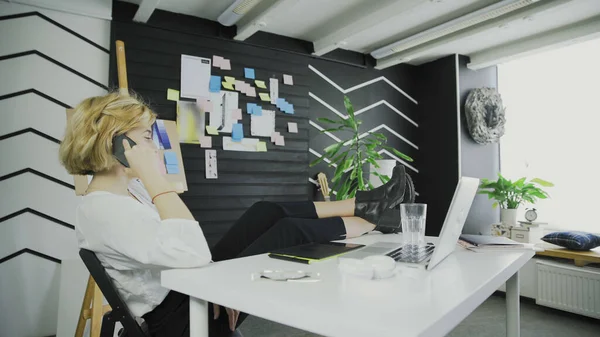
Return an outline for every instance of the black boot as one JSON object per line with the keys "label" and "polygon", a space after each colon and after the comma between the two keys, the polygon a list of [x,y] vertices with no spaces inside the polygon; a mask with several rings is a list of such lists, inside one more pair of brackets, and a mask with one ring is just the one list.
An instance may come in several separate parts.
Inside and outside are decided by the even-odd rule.
{"label": "black boot", "polygon": [[392,176],[387,183],[370,191],[357,191],[355,197],[355,209],[354,214],[376,225],[378,224],[382,214],[387,209],[392,208],[399,204],[403,199],[406,183],[406,176],[405,167],[401,165],[397,165],[393,170]]}
{"label": "black boot", "polygon": [[[400,211],[398,206],[393,209],[388,209],[383,213],[390,216],[389,221],[385,222],[381,222],[377,224],[375,230],[380,232],[384,234],[397,233],[401,231],[401,219],[399,216]],[[415,203],[415,193],[414,184],[410,175],[407,172],[406,177],[406,185],[404,194],[403,199],[401,203]]]}

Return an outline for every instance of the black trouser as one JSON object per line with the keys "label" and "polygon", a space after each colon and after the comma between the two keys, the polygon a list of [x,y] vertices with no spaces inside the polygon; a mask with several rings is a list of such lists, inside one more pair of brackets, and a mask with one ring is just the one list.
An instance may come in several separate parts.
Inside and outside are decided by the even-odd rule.
{"label": "black trouser", "polygon": [[[318,219],[313,202],[305,202],[283,203],[257,202],[243,214],[226,234],[212,249],[213,261],[221,261],[235,258],[262,254],[277,249],[313,242],[326,242],[345,238],[346,232],[343,221],[340,217]],[[152,311],[144,315],[151,337],[189,337],[189,296],[171,291],[161,304]],[[209,321],[210,337],[230,336],[231,332],[229,328],[227,312],[223,309],[218,320],[213,320],[213,307],[209,304]],[[243,322],[247,314],[241,313],[238,320],[238,326]]]}

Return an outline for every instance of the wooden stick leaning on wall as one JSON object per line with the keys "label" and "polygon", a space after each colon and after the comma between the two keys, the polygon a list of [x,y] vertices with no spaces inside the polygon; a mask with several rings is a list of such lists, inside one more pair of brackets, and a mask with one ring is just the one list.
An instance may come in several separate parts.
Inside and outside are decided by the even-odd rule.
{"label": "wooden stick leaning on wall", "polygon": [[[100,337],[102,320],[104,315],[113,309],[108,305],[103,305],[104,296],[90,274],[88,281],[79,316],[75,337],[83,337],[85,326],[88,319],[91,319],[90,337]],[[126,68],[125,53],[125,49],[123,41],[116,41],[116,50],[119,87],[120,94],[129,96]],[[74,176],[75,190],[77,195],[84,195],[88,187],[88,180],[87,176]],[[74,112],[73,109],[67,109],[67,122]]]}

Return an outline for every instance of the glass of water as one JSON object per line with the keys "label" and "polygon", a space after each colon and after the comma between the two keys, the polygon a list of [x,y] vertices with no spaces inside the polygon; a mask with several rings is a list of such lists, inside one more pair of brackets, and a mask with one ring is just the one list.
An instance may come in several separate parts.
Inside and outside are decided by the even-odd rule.
{"label": "glass of water", "polygon": [[426,216],[427,204],[411,203],[400,204],[403,243],[403,248],[404,254],[419,256],[422,248],[425,247],[425,236]]}

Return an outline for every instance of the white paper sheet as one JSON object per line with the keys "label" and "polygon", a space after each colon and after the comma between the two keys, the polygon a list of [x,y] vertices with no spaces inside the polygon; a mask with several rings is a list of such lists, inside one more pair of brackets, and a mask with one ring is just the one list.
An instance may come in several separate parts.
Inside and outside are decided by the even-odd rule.
{"label": "white paper sheet", "polygon": [[270,87],[269,85],[270,90],[270,94],[271,104],[276,104],[278,98],[279,90],[279,80],[276,78],[270,78]]}
{"label": "white paper sheet", "polygon": [[213,105],[213,110],[210,114],[209,125],[215,127],[219,132],[226,133],[232,133],[232,126],[234,122],[232,116],[234,110],[239,108],[239,92],[223,91],[217,93],[210,93],[210,99]]}
{"label": "white paper sheet", "polygon": [[240,142],[235,142],[229,137],[223,137],[223,150],[233,151],[252,152],[257,152],[257,144],[259,141],[259,139],[253,138],[245,138]]}
{"label": "white paper sheet", "polygon": [[270,137],[275,130],[275,111],[269,110],[264,110],[263,108],[261,116],[251,115],[251,135],[254,136],[266,137]]}
{"label": "white paper sheet", "polygon": [[215,150],[205,150],[205,173],[206,179],[217,179],[218,177],[217,164],[217,151]]}
{"label": "white paper sheet", "polygon": [[209,98],[209,82],[211,74],[211,60],[207,58],[204,58],[187,55],[181,55],[181,72],[180,93],[180,97],[191,98]]}

